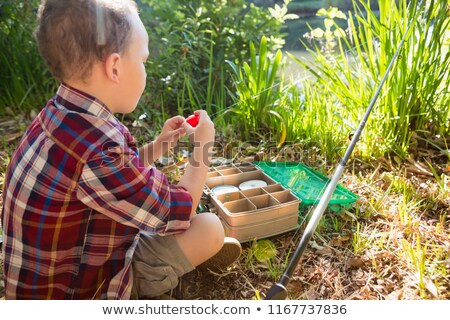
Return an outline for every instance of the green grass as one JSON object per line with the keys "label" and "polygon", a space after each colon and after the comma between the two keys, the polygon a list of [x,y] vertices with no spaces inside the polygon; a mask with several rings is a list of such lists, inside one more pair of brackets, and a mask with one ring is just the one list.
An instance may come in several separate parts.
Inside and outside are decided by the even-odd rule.
{"label": "green grass", "polygon": [[[379,2],[379,12],[375,12],[363,1],[354,0],[354,11],[348,17],[337,9],[320,10],[324,25],[322,29],[312,29],[308,36],[313,46],[309,51],[314,60],[301,58],[288,54],[292,60],[307,71],[295,79],[284,79],[282,70],[278,73],[280,78],[273,81],[268,74],[279,66],[283,56],[277,52],[274,62],[259,63],[269,56],[268,52],[252,52],[250,65],[232,65],[236,90],[236,101],[227,112],[234,114],[229,120],[238,127],[244,139],[249,139],[251,133],[271,133],[278,142],[280,148],[285,140],[294,143],[302,141],[319,148],[330,159],[339,159],[346,148],[348,140],[356,129],[409,24],[413,27],[384,86],[372,114],[365,126],[361,140],[354,151],[354,155],[363,159],[375,159],[386,154],[395,153],[403,160],[409,153],[413,135],[437,135],[448,136],[450,132],[450,112],[448,107],[450,103],[448,70],[450,66],[450,54],[448,50],[448,41],[444,41],[450,21],[441,2],[429,1],[427,9],[417,8],[417,1],[411,1],[408,6],[406,1],[383,0]],[[351,29],[347,34],[339,25],[338,21],[345,21]],[[264,76],[259,76],[262,69]]]}
{"label": "green grass", "polygon": [[403,247],[403,252],[408,263],[408,267],[415,273],[415,280],[419,288],[421,297],[425,297],[427,286],[431,292],[435,294],[437,299],[437,293],[433,292],[432,286],[436,287],[430,280],[426,278],[427,264],[427,259],[426,254],[428,250],[428,244],[422,245],[420,241],[420,233],[415,241],[414,240],[415,244],[411,243],[404,239],[403,239],[402,243]]}
{"label": "green grass", "polygon": [[53,79],[43,61],[38,53],[36,45],[32,35],[36,23],[35,14],[35,10],[37,7],[37,0],[29,2],[7,2],[2,4],[1,11],[2,16],[0,20],[0,67],[0,80],[1,84],[0,89],[0,114],[5,114],[6,110],[13,114],[28,112],[34,109],[40,109],[54,93],[58,83]]}
{"label": "green grass", "polygon": [[224,112],[224,116],[230,116],[231,121],[238,127],[241,127],[242,137],[246,139],[250,139],[252,133],[258,133],[261,131],[268,131],[276,136],[280,146],[285,141],[286,133],[284,118],[279,114],[277,106],[282,94],[282,86],[278,79],[277,72],[281,62],[282,54],[279,49],[272,58],[267,49],[267,41],[266,37],[262,37],[259,47],[259,51],[257,52],[253,43],[250,43],[250,59],[249,63],[245,62],[240,66],[231,61],[227,61],[233,71],[233,78],[237,93],[235,98],[235,102],[233,106]]}
{"label": "green grass", "polygon": [[[315,31],[309,36],[315,40],[315,45],[310,51],[315,58],[314,64],[299,59],[291,55],[290,57],[313,74],[318,84],[320,99],[328,101],[325,107],[333,110],[323,111],[335,114],[326,121],[321,121],[322,126],[329,128],[329,133],[322,136],[325,141],[344,131],[350,132],[355,129],[400,41],[408,23],[413,23],[414,28],[403,48],[395,67],[383,89],[373,114],[366,125],[362,140],[356,150],[363,158],[380,156],[393,151],[403,158],[408,154],[412,133],[422,131],[434,134],[449,135],[449,109],[450,97],[448,93],[449,79],[447,74],[450,64],[450,56],[447,44],[443,40],[450,21],[441,2],[431,1],[427,10],[418,11],[413,0],[408,8],[405,0],[399,2],[398,7],[393,0],[384,0],[380,2],[379,17],[362,1],[354,1],[356,14],[348,17],[351,33],[349,37],[335,36],[344,33],[336,22],[337,17],[328,16],[325,28],[320,32]],[[304,116],[317,117],[317,113],[322,113],[323,102],[312,101],[314,111]],[[306,94],[311,90],[306,80],[303,86]],[[335,125],[341,119],[341,126]],[[331,33],[327,36],[325,31]]]}
{"label": "green grass", "polygon": [[356,226],[355,232],[353,233],[352,244],[352,248],[355,255],[359,255],[363,254],[366,250],[370,248],[370,240],[367,234],[366,233],[367,231],[362,229],[362,228],[361,224],[357,223]]}
{"label": "green grass", "polygon": [[[377,162],[363,164],[357,160],[349,165],[355,169],[344,174],[344,180],[351,183],[348,187],[360,197],[354,207],[339,213],[326,214],[317,233],[313,237],[314,245],[309,247],[288,288],[291,299],[309,299],[313,297],[320,299],[386,299],[396,297],[403,299],[450,299],[449,252],[447,246],[450,221],[447,214],[449,203],[438,183],[433,177],[407,176],[403,162],[396,163],[396,169],[387,172],[377,167]],[[263,297],[271,283],[278,280],[303,231],[306,222],[302,221],[301,227],[295,232],[272,237],[269,241],[257,241],[243,244],[243,254],[236,266],[224,274],[212,275],[201,273],[193,280],[183,279],[184,286],[207,288],[203,290],[185,290],[182,299],[247,299]],[[258,145],[241,142],[236,153],[247,156],[269,151]],[[147,127],[133,127],[123,119],[139,142],[149,141],[154,133]],[[0,184],[13,148],[13,144],[5,144],[0,152],[2,159],[0,163]],[[296,157],[297,145],[286,145],[286,162]],[[320,150],[310,150],[308,159],[313,162],[315,157],[324,157]],[[441,172],[446,166],[445,162],[440,164],[432,163],[435,172]],[[177,166],[172,166],[173,181],[182,174]],[[429,150],[428,156],[435,160],[439,152]],[[305,157],[303,162],[312,165]],[[235,160],[241,160],[238,155]]]}

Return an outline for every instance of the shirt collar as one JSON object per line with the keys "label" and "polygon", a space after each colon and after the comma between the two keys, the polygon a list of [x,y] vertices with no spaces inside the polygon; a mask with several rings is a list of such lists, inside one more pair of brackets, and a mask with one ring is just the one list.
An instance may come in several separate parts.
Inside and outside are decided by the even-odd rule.
{"label": "shirt collar", "polygon": [[72,87],[64,83],[62,83],[58,89],[54,102],[58,108],[64,108],[74,112],[87,113],[93,115],[102,119],[109,120],[116,122],[116,119],[107,106],[99,100],[92,96],[82,91]]}

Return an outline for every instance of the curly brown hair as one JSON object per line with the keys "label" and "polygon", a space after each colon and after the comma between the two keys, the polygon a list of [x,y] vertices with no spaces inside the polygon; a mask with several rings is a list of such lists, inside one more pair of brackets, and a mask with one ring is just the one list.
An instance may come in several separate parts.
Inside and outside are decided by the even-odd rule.
{"label": "curly brown hair", "polygon": [[42,0],[38,11],[38,24],[35,35],[40,53],[48,65],[54,77],[61,81],[72,79],[77,80],[85,80],[90,74],[93,64],[97,61],[102,61],[109,55],[113,53],[123,53],[127,48],[132,30],[129,14],[138,11],[136,3],[132,0]]}

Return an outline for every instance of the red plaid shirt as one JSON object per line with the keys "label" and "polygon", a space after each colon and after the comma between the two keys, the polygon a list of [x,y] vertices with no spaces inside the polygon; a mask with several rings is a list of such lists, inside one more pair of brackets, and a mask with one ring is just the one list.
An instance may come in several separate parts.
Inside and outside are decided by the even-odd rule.
{"label": "red plaid shirt", "polygon": [[162,234],[175,233],[185,230],[189,227],[192,198],[184,188],[169,184],[165,175],[156,169],[144,166],[138,155],[138,151],[130,133],[104,105],[96,99],[65,85],[61,85],[56,95],[39,114],[29,127],[13,155],[6,174],[2,215],[4,268],[6,299],[129,299],[132,283],[131,261],[141,231],[157,232]]}

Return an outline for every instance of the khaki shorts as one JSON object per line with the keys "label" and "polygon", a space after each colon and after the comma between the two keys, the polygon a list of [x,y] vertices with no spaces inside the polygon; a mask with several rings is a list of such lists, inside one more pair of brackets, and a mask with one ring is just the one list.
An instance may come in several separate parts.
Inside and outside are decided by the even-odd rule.
{"label": "khaki shorts", "polygon": [[155,297],[163,294],[176,287],[181,276],[195,269],[181,250],[174,236],[173,235],[161,236],[156,234],[141,232],[139,241],[133,257],[133,280],[132,299],[138,299]]}

